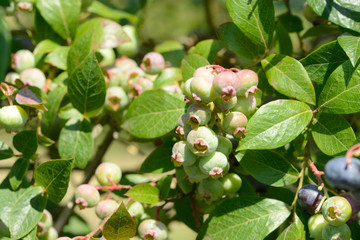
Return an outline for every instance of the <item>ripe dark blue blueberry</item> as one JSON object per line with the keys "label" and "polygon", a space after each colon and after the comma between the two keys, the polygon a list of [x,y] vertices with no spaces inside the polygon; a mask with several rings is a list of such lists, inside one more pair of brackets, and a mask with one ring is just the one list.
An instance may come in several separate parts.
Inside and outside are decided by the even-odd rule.
{"label": "ripe dark blue blueberry", "polygon": [[298,197],[298,202],[302,208],[311,214],[314,214],[316,209],[321,201],[324,195],[324,192],[318,190],[318,186],[310,184],[306,185],[305,185],[299,190]]}
{"label": "ripe dark blue blueberry", "polygon": [[341,189],[351,191],[355,191],[360,190],[360,160],[355,158],[351,158],[351,163],[348,165],[346,165],[346,157],[338,157],[333,159],[332,159],[326,163],[324,171],[328,183],[333,187],[337,189]]}

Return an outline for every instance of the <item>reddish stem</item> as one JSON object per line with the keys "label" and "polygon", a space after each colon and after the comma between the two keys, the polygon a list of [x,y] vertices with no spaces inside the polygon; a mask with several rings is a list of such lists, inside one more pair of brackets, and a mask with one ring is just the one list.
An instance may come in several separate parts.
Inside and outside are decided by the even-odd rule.
{"label": "reddish stem", "polygon": [[322,181],[321,175],[325,174],[324,173],[323,171],[319,171],[312,161],[309,158],[308,164],[309,162],[309,167],[315,176],[320,186],[318,187],[321,189],[323,188],[324,184],[323,179]]}
{"label": "reddish stem", "polygon": [[345,156],[346,158],[346,164],[348,167],[351,163],[351,158],[354,156],[359,156],[360,154],[360,143],[357,143],[348,150]]}
{"label": "reddish stem", "polygon": [[13,95],[13,93],[12,89],[9,85],[4,82],[2,82],[0,86],[0,89],[7,98],[9,102],[10,105],[13,105],[12,99],[9,97]]}
{"label": "reddish stem", "polygon": [[198,230],[200,230],[200,222],[198,217],[198,213],[196,207],[195,201],[194,200],[193,195],[190,195],[190,199],[193,210],[193,214],[194,216],[197,229]]}

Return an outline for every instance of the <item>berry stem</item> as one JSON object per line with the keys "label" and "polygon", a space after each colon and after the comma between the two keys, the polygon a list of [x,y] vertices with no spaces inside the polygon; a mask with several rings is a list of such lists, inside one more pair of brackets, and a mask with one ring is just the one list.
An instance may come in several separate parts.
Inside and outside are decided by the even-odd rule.
{"label": "berry stem", "polygon": [[303,185],[304,175],[305,175],[304,173],[306,166],[307,165],[303,164],[301,171],[299,174],[299,184],[297,190],[295,194],[295,196],[291,205],[290,208],[295,210],[296,206],[296,203],[298,198],[298,194]]}
{"label": "berry stem", "polygon": [[348,167],[351,163],[351,158],[354,156],[359,156],[360,154],[360,143],[357,143],[348,150],[345,156],[346,158],[346,164]]}
{"label": "berry stem", "polygon": [[4,82],[2,82],[0,88],[0,89],[7,98],[9,102],[10,105],[13,105],[13,102],[11,98],[9,97],[13,95],[13,93],[12,89],[9,85]]}
{"label": "berry stem", "polygon": [[198,217],[198,213],[196,207],[195,201],[192,194],[191,196],[190,194],[190,199],[193,211],[193,215],[195,219],[196,226],[198,231],[200,230],[200,222]]}
{"label": "berry stem", "polygon": [[319,171],[318,171],[317,167],[315,165],[311,160],[312,159],[308,158],[308,163],[309,167],[315,176],[320,186],[319,185],[319,190],[323,190],[322,189],[324,185],[324,183],[321,177],[324,173],[325,172]]}

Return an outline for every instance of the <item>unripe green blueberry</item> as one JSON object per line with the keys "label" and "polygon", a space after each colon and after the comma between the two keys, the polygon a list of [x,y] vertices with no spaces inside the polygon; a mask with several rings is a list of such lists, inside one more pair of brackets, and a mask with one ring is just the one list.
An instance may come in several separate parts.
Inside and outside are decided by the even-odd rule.
{"label": "unripe green blueberry", "polygon": [[215,100],[216,96],[213,90],[212,85],[212,79],[206,77],[201,76],[197,77],[193,77],[190,83],[191,99],[192,99],[203,104],[206,104],[211,102]]}
{"label": "unripe green blueberry", "polygon": [[351,231],[349,227],[345,224],[338,226],[334,226],[330,224],[328,224],[323,228],[322,235],[322,239],[327,240],[350,240],[351,238]]}
{"label": "unripe green blueberry", "polygon": [[228,162],[227,158],[223,153],[214,151],[215,152],[210,155],[202,157],[201,158],[199,163],[199,167],[202,172],[211,176],[212,178],[217,179],[223,176],[225,169],[228,168],[229,163]]}
{"label": "unripe green blueberry", "polygon": [[207,127],[201,126],[196,129],[191,130],[188,134],[187,137],[187,145],[188,147],[195,155],[200,156],[207,156],[213,153],[217,149],[218,145],[218,139],[216,135],[213,130]]}
{"label": "unripe green blueberry", "polygon": [[94,187],[88,184],[83,184],[79,186],[78,186],[75,191],[75,203],[79,205],[80,209],[82,209],[88,207],[88,208],[96,206],[99,203],[100,199],[100,195],[97,189]]}
{"label": "unripe green blueberry", "polygon": [[242,180],[239,175],[238,175],[234,173],[228,173],[220,180],[222,183],[223,188],[224,190],[224,194],[230,194],[235,193],[239,191],[242,185]]}
{"label": "unripe green blueberry", "polygon": [[141,94],[146,91],[151,90],[153,87],[153,81],[146,77],[142,76],[138,76],[133,79],[132,80],[132,89],[135,96],[137,96]]}
{"label": "unripe green blueberry", "polygon": [[175,143],[172,149],[172,152],[171,159],[175,166],[177,167],[182,165],[187,166],[193,165],[196,161],[197,158],[196,157],[186,145],[186,142],[184,141],[179,141]]}
{"label": "unripe green blueberry", "polygon": [[224,117],[223,122],[223,127],[226,132],[230,134],[232,134],[237,137],[241,137],[245,131],[245,127],[247,124],[247,119],[245,115],[243,113],[239,112],[230,112]]}
{"label": "unripe green blueberry", "polygon": [[111,48],[107,48],[105,49],[98,49],[97,52],[101,54],[102,58],[100,62],[99,63],[100,67],[104,68],[107,67],[108,67],[114,64],[116,56],[114,50]]}
{"label": "unripe green blueberry", "polygon": [[23,83],[27,85],[38,87],[39,89],[43,89],[45,85],[46,81],[46,77],[45,75],[40,69],[36,68],[28,68],[20,73],[20,78]]}
{"label": "unripe green blueberry", "polygon": [[232,97],[236,96],[236,93],[240,90],[241,84],[241,80],[240,82],[236,73],[235,73],[231,70],[226,70],[222,72],[221,72],[214,77],[212,86],[215,94],[220,97],[225,101],[229,101]]}
{"label": "unripe green blueberry", "polygon": [[177,123],[178,127],[177,126],[175,133],[182,137],[189,135],[188,134],[192,129],[190,124],[186,122],[190,121],[189,120],[189,114],[187,113],[183,113],[179,118]]}
{"label": "unripe green blueberry", "polygon": [[187,112],[189,115],[189,119],[188,123],[194,128],[198,127],[199,125],[202,126],[206,125],[210,120],[211,118],[211,111],[207,106],[203,105],[199,105],[195,103],[188,107]]}
{"label": "unripe green blueberry", "polygon": [[32,52],[28,50],[24,49],[17,51],[13,56],[13,62],[12,60],[13,67],[15,70],[15,71],[19,73],[26,69],[31,68],[33,68],[35,65],[35,58]]}
{"label": "unripe green blueberry", "polygon": [[58,237],[58,233],[54,227],[50,227],[49,229],[44,235],[40,236],[39,235],[39,240],[56,240]]}
{"label": "unripe green blueberry", "polygon": [[237,97],[237,102],[233,108],[230,110],[240,112],[247,116],[248,118],[256,109],[256,100],[255,95],[250,93],[248,96],[248,97],[243,96]]}
{"label": "unripe green blueberry", "polygon": [[188,103],[194,101],[192,97],[192,93],[190,87],[191,83],[193,79],[194,78],[189,78],[191,79],[186,80],[184,84],[183,90],[184,96],[185,94],[185,99]]}
{"label": "unripe green blueberry", "polygon": [[144,213],[144,209],[143,205],[139,202],[135,201],[131,201],[127,206],[127,209],[131,216],[137,218],[135,219],[140,220],[142,216]]}
{"label": "unripe green blueberry", "polygon": [[161,88],[163,90],[168,92],[169,93],[173,94],[177,94],[181,95],[182,93],[181,88],[178,86],[180,85],[174,84],[170,85],[168,85]]}
{"label": "unripe green blueberry", "polygon": [[108,86],[112,87],[113,86],[120,86],[124,87],[127,86],[127,78],[124,77],[124,70],[121,69],[117,67],[113,67],[106,70],[108,78]]}
{"label": "unripe green blueberry", "polygon": [[220,180],[210,179],[203,179],[197,187],[196,191],[197,195],[197,198],[201,200],[201,199],[208,203],[221,199],[223,194],[223,188],[222,184]]}
{"label": "unripe green blueberry", "polygon": [[165,225],[161,222],[153,219],[146,219],[139,224],[138,229],[139,236],[143,239],[148,240],[166,240],[167,238],[167,229]]}
{"label": "unripe green blueberry", "polygon": [[222,136],[218,136],[218,146],[216,150],[217,152],[221,152],[222,153],[226,156],[229,156],[232,151],[232,145],[231,141],[227,138]]}
{"label": "unripe green blueberry", "polygon": [[186,174],[188,179],[191,183],[203,181],[201,180],[208,178],[209,176],[208,174],[204,174],[201,170],[200,171],[199,164],[196,163],[190,166],[184,166],[184,170]]}
{"label": "unripe green blueberry", "polygon": [[109,199],[107,200],[103,200],[98,203],[95,209],[95,212],[97,216],[101,219],[104,219],[110,216],[116,211],[119,206],[119,205],[115,200]]}
{"label": "unripe green blueberry", "polygon": [[238,79],[241,83],[241,87],[239,91],[237,92],[237,96],[243,96],[247,97],[249,93],[253,93],[256,91],[258,83],[258,75],[253,71],[248,69],[244,69],[237,72]]}
{"label": "unripe green blueberry", "polygon": [[118,69],[122,70],[129,69],[136,67],[138,67],[138,66],[135,60],[132,59],[125,56],[122,56],[122,57],[115,60],[115,65]]}
{"label": "unripe green blueberry", "polygon": [[17,131],[21,129],[26,123],[28,119],[28,115],[22,107],[18,105],[13,105],[9,106],[1,107],[0,112],[0,126],[4,128],[8,131]]}
{"label": "unripe green blueberry", "polygon": [[131,41],[120,44],[117,48],[118,53],[122,55],[124,55],[128,57],[132,57],[136,55],[138,53],[139,49],[138,38],[135,27],[131,25],[126,25],[122,27],[126,34],[129,36],[130,40]]}
{"label": "unripe green blueberry", "polygon": [[15,83],[16,79],[20,79],[20,75],[18,73],[14,72],[11,72],[7,74],[5,78],[5,82],[7,82],[15,85]]}
{"label": "unripe green blueberry", "polygon": [[178,167],[180,168],[176,168],[175,177],[176,175],[177,184],[184,193],[186,194],[192,191],[194,186],[189,180],[185,171],[183,167]]}
{"label": "unripe green blueberry", "polygon": [[352,212],[351,206],[347,199],[343,197],[338,196],[334,196],[326,200],[322,206],[322,213],[324,217],[324,218],[330,225],[337,226],[344,224],[350,219]]}
{"label": "unripe green blueberry", "polygon": [[116,184],[118,184],[120,181],[122,176],[122,172],[120,168],[117,164],[108,162],[104,162],[106,163],[101,163],[97,168],[95,172],[95,175],[97,180],[101,186],[110,186],[112,185],[111,181]]}
{"label": "unripe green blueberry", "polygon": [[159,53],[155,52],[148,52],[144,57],[140,66],[146,72],[150,74],[157,74],[161,72],[165,67],[165,60],[163,56]]}
{"label": "unripe green blueberry", "polygon": [[53,221],[51,213],[47,210],[45,209],[43,212],[42,217],[40,221],[40,224],[41,222],[43,228],[46,230],[50,228],[53,224]]}
{"label": "unripe green blueberry", "polygon": [[106,92],[105,105],[104,104],[105,109],[111,112],[115,112],[121,110],[127,106],[129,102],[129,100],[128,96],[124,90],[123,89],[123,88],[117,86],[113,86],[113,87],[108,88]]}
{"label": "unripe green blueberry", "polygon": [[313,215],[312,215],[308,221],[308,226],[309,232],[311,237],[317,239],[322,239],[322,232],[324,228],[327,224],[327,221],[326,221],[321,213]]}
{"label": "unripe green blueberry", "polygon": [[203,66],[196,69],[193,74],[193,77],[205,77],[210,79],[213,80],[213,79],[217,74],[217,73],[211,65],[206,65],[208,66]]}
{"label": "unripe green blueberry", "polygon": [[217,110],[220,112],[226,112],[233,108],[236,104],[237,102],[237,98],[238,97],[234,96],[225,101],[223,98],[219,97],[216,97],[214,101],[213,101]]}

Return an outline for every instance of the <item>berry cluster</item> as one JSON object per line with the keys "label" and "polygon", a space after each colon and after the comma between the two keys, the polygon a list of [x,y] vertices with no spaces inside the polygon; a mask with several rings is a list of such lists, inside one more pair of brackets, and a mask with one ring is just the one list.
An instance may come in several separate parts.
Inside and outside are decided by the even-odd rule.
{"label": "berry cluster", "polygon": [[52,225],[53,225],[53,221],[51,213],[45,209],[43,212],[42,218],[41,219],[38,224],[37,229],[37,234],[36,234],[39,240],[53,240],[57,239],[58,235],[58,234],[56,230]]}
{"label": "berry cluster", "polygon": [[230,139],[237,138],[241,138],[245,132],[247,120],[256,109],[255,92],[257,88],[258,78],[256,73],[248,69],[240,70],[235,68],[227,69],[217,65],[208,65],[197,69],[194,73],[192,78],[188,79],[184,85],[185,100],[189,103],[185,113],[179,118],[176,132],[179,136],[181,140],[175,143],[172,150],[171,160],[177,168],[177,176],[185,176],[185,179],[178,178],[178,181],[187,181],[191,184],[196,183],[196,195],[199,205],[203,203],[210,205],[212,202],[221,200],[224,195],[231,197],[236,195],[242,184],[241,178],[236,173],[229,173],[230,167],[228,158],[232,151],[233,147]]}

